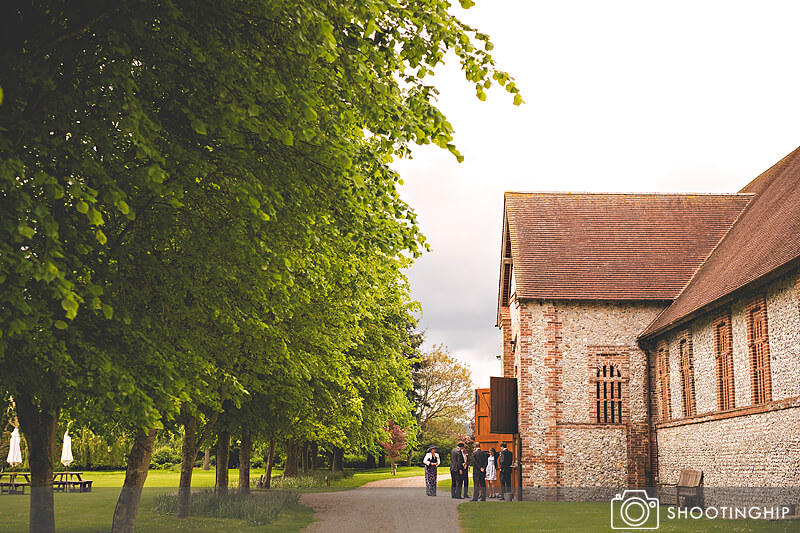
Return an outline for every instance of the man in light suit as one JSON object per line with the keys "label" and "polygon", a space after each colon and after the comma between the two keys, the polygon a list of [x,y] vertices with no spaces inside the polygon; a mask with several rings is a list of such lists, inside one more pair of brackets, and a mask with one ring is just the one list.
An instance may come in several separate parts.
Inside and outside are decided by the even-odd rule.
{"label": "man in light suit", "polygon": [[481,450],[480,443],[475,443],[475,450],[472,455],[473,459],[473,496],[471,501],[477,501],[480,495],[480,501],[486,501],[486,482],[485,478],[486,474],[486,468],[488,464],[488,456],[485,452]]}
{"label": "man in light suit", "polygon": [[450,463],[451,485],[451,498],[458,499],[463,499],[461,495],[461,489],[463,484],[464,464],[463,454],[464,442],[459,442],[457,446],[451,451]]}

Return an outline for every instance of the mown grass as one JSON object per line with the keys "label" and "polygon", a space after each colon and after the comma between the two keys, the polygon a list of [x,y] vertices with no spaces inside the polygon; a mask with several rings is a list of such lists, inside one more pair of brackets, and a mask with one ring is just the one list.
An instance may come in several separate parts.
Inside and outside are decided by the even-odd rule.
{"label": "mown grass", "polygon": [[[458,506],[459,522],[464,531],[469,532],[501,531],[515,533],[530,532],[553,533],[607,533],[612,531],[610,521],[610,504],[606,502],[487,502],[463,503]],[[800,531],[800,520],[782,521],[752,520],[716,520],[700,519],[666,520],[666,511],[662,508],[661,513],[662,519],[658,532],[677,533],[795,533]]]}
{"label": "mown grass", "polygon": [[[266,525],[255,525],[244,519],[201,517],[197,516],[187,519],[177,519],[172,516],[158,513],[154,510],[156,497],[177,489],[179,474],[178,470],[151,470],[148,475],[137,520],[137,531],[190,531],[194,533],[231,532],[298,532],[313,521],[313,510],[298,504],[291,504],[273,523]],[[105,472],[85,472],[83,478],[93,480],[93,491],[89,493],[58,493],[54,494],[55,504],[56,527],[59,532],[76,533],[110,531],[115,507],[124,478],[124,472]],[[29,499],[27,495],[0,495],[0,533],[28,531]],[[348,490],[372,481],[393,477],[388,467],[363,471],[357,471],[351,476],[331,481],[331,487],[323,486],[297,489],[303,491]],[[205,471],[194,469],[192,484],[193,489],[200,489],[214,486],[216,470]],[[404,477],[423,475],[422,467],[399,467],[397,477]],[[238,479],[238,470],[229,470],[229,478],[233,483]],[[255,480],[263,473],[262,469],[251,471],[251,479]],[[254,490],[254,497],[261,491]]]}

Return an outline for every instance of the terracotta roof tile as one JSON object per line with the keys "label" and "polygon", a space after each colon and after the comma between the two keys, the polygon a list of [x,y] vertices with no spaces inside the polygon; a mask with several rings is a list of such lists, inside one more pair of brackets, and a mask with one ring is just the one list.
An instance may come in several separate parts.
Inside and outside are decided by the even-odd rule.
{"label": "terracotta roof tile", "polygon": [[505,194],[505,209],[511,240],[517,294],[518,298],[541,299],[669,300],[674,299],[752,199],[752,195],[568,193],[510,193]]}
{"label": "terracotta roof tile", "polygon": [[756,284],[762,279],[781,268],[800,258],[800,147],[744,187],[741,191],[754,194],[754,199],[730,231],[715,249],[673,304],[667,309],[647,328],[642,337],[651,336],[669,328],[701,310],[714,307],[714,303],[735,291],[751,284]]}

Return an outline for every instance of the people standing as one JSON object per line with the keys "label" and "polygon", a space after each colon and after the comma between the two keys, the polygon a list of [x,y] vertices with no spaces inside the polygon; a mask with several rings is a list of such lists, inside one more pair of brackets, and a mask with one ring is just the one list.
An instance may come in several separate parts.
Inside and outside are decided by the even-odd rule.
{"label": "people standing", "polygon": [[469,488],[469,456],[465,446],[462,450],[463,463],[464,467],[462,476],[463,486],[463,498],[468,498],[469,496],[468,492]]}
{"label": "people standing", "polygon": [[491,447],[487,457],[486,480],[487,487],[489,491],[489,498],[496,498],[498,494],[496,463],[498,455],[495,448]]}
{"label": "people standing", "polygon": [[474,451],[472,455],[473,459],[473,486],[474,484],[472,501],[478,501],[480,496],[480,501],[486,501],[486,484],[485,479],[486,473],[486,469],[488,462],[488,457],[486,452],[482,451],[479,443],[476,443]]}
{"label": "people standing", "polygon": [[513,502],[513,494],[511,484],[512,469],[513,459],[513,455],[511,451],[507,449],[506,443],[502,443],[498,465],[501,490],[501,494],[499,499],[504,499],[505,494],[509,493],[509,500]]}
{"label": "people standing", "polygon": [[437,469],[440,463],[440,458],[438,454],[438,447],[432,444],[428,449],[423,461],[425,468],[426,496],[436,496],[437,473]]}
{"label": "people standing", "polygon": [[464,442],[459,442],[455,448],[451,452],[450,463],[451,485],[451,497],[455,499],[464,499],[461,495],[461,491],[464,479],[464,456],[463,452],[464,446]]}

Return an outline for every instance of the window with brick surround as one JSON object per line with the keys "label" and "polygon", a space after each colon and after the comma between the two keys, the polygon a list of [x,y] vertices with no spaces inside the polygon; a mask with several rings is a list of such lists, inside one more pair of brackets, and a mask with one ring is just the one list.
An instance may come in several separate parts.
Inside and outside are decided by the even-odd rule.
{"label": "window with brick surround", "polygon": [[733,362],[732,345],[731,319],[729,313],[716,319],[713,324],[714,338],[714,347],[716,363],[718,407],[720,411],[731,409],[735,407],[734,372]]}
{"label": "window with brick surround", "polygon": [[766,304],[765,296],[761,295],[746,308],[748,350],[751,368],[751,401],[753,405],[772,401],[769,343],[768,338]]}
{"label": "window with brick surround", "polygon": [[671,410],[670,375],[669,354],[669,350],[666,342],[663,341],[658,344],[656,365],[659,396],[659,401],[661,420],[666,421],[672,417]]}
{"label": "window with brick surround", "polygon": [[598,366],[596,373],[596,419],[597,423],[622,423],[622,377],[619,366],[609,362],[606,362]]}
{"label": "window with brick surround", "polygon": [[693,359],[691,337],[685,333],[678,343],[679,349],[682,398],[683,417],[690,417],[696,414],[694,375],[693,368]]}

